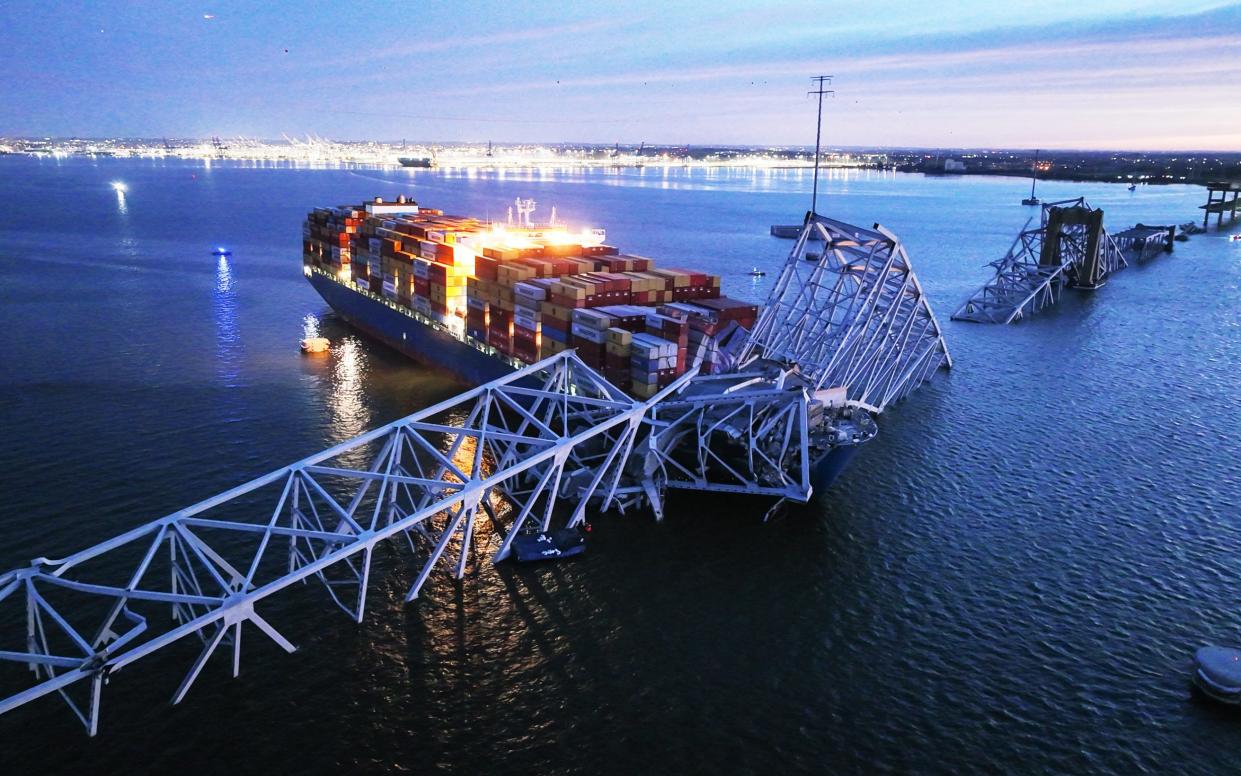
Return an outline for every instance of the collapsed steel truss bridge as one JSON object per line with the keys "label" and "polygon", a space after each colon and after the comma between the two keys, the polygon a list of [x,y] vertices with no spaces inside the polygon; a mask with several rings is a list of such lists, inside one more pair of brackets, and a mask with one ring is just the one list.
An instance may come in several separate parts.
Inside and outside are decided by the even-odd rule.
{"label": "collapsed steel truss bridge", "polygon": [[[794,364],[816,389],[845,385],[849,399],[878,413],[909,393],[942,367],[951,367],[951,360],[939,326],[899,238],[878,224],[869,230],[815,214],[809,217],[746,345],[745,356]],[[822,250],[809,251],[810,239],[823,240]]]}
{"label": "collapsed steel truss bridge", "polygon": [[[357,622],[363,620],[374,552],[383,541],[408,544],[418,569],[405,600],[413,600],[436,570],[463,577],[472,558],[485,550],[494,562],[508,557],[513,539],[523,531],[578,526],[588,510],[651,508],[660,518],[665,490],[681,489],[753,494],[805,502],[833,456],[875,436],[872,416],[951,363],[941,334],[899,240],[877,226],[871,231],[814,215],[808,219],[766,307],[729,374],[699,376],[694,368],[648,400],[635,400],[567,351],[64,558],[40,558],[0,576],[0,683],[0,714],[45,696],[60,696],[93,736],[99,727],[102,690],[109,676],[185,638],[198,638],[202,648],[171,698],[179,704],[214,654],[224,649],[239,674],[243,630],[256,630],[290,653],[295,646],[257,610],[264,602],[298,582],[320,581],[331,601]],[[824,241],[822,254],[809,256],[804,248],[813,235]]]}
{"label": "collapsed steel truss bridge", "polygon": [[1038,227],[1031,228],[1028,221],[1004,257],[990,264],[995,270],[993,277],[967,300],[951,317],[955,320],[989,323],[1012,323],[1034,314],[1058,301],[1065,287],[1093,290],[1102,286],[1113,273],[1127,266],[1126,258],[1116,242],[1103,227],[1103,210],[1092,208],[1083,198],[1043,204]]}

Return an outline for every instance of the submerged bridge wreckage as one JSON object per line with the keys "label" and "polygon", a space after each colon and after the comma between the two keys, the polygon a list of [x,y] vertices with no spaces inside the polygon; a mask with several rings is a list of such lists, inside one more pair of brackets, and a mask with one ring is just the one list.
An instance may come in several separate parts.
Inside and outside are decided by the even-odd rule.
{"label": "submerged bridge wreckage", "polygon": [[[873,417],[951,363],[939,328],[897,237],[878,226],[867,230],[815,215],[808,218],[757,326],[736,349],[733,370],[713,376],[689,372],[648,400],[632,399],[567,351],[67,557],[36,559],[0,578],[0,661],[0,714],[48,695],[60,695],[93,736],[99,727],[102,688],[113,674],[185,638],[197,639],[202,647],[171,699],[180,703],[214,653],[226,649],[234,677],[239,673],[243,630],[255,630],[291,653],[295,646],[258,611],[266,601],[299,582],[322,581],[329,599],[353,619],[362,621],[376,547],[390,541],[409,548],[415,573],[405,600],[415,599],[432,573],[443,568],[460,578],[481,551],[502,561],[522,531],[578,526],[590,510],[650,508],[660,517],[667,489],[732,492],[803,501],[835,475],[857,446],[877,433]],[[820,239],[821,252],[807,253],[807,241]]]}
{"label": "submerged bridge wreckage", "polygon": [[[995,270],[994,276],[962,305],[951,317],[956,320],[990,323],[1011,323],[1031,315],[1057,302],[1066,287],[1091,290],[1099,289],[1113,273],[1127,266],[1128,262],[1124,250],[1103,227],[1103,211],[1092,207],[1082,198],[1044,204],[1038,226],[1031,229],[1028,222],[1003,258],[990,264]],[[1148,242],[1143,237],[1140,244],[1144,250]]]}

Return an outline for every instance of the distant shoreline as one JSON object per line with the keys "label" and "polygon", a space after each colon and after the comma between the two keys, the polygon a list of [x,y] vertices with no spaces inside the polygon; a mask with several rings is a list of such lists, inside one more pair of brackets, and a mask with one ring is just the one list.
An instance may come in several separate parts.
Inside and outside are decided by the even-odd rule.
{"label": "distant shoreline", "polygon": [[[646,149],[644,153],[621,149],[601,158],[599,149],[495,149],[495,156],[484,156],[479,148],[443,148],[433,168],[471,170],[566,169],[703,169],[812,170],[813,159],[790,156],[788,150],[727,148],[686,150]],[[256,144],[228,147],[124,145],[114,140],[111,148],[75,141],[65,146],[46,141],[37,147],[0,147],[0,155],[60,159],[172,159],[209,162],[278,163],[333,166],[350,165],[382,169],[408,169],[412,175],[428,168],[400,167],[393,149],[374,145],[363,147],[347,144],[302,148],[303,154],[291,153],[297,146]],[[1218,180],[1241,180],[1241,153],[1216,156],[1165,153],[1135,156],[1098,152],[1069,153],[1050,151],[1039,157],[1049,168],[1038,171],[1039,181],[1160,185],[1182,184],[1199,185]],[[830,151],[833,157],[822,164],[822,170],[873,170],[920,174],[930,177],[969,176],[1005,177],[1029,181],[1034,160],[1009,151],[975,152],[955,156],[908,150],[883,153],[874,151],[851,154]]]}

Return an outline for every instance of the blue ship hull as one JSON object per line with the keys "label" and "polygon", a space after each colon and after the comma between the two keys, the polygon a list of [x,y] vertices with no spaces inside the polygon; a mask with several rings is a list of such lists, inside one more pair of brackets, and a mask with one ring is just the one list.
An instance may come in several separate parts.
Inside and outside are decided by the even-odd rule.
{"label": "blue ship hull", "polygon": [[812,486],[816,492],[825,490],[833,484],[856,454],[860,445],[856,444],[834,447],[816,465],[812,470],[811,479]]}
{"label": "blue ship hull", "polygon": [[428,326],[415,318],[315,271],[309,277],[309,282],[339,317],[357,329],[422,364],[446,372],[462,382],[474,386],[489,382],[515,371],[513,366],[500,358],[483,352],[447,333]]}

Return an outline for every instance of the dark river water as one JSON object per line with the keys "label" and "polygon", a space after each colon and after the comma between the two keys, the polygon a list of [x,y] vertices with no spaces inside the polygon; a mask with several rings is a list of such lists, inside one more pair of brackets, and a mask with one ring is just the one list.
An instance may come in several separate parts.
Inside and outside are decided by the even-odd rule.
{"label": "dark river water", "polygon": [[[979,284],[1028,217],[1024,181],[850,172],[829,177],[820,211],[865,226],[877,221],[901,235],[947,336],[956,367],[881,417],[881,431],[833,488],[773,523],[760,523],[766,503],[735,498],[674,497],[663,524],[642,515],[597,518],[588,555],[546,567],[485,566],[461,582],[435,575],[415,604],[400,603],[414,573],[397,554],[380,558],[364,623],[353,624],[314,587],[299,588],[266,615],[300,648],[289,656],[259,637],[248,639],[238,680],[217,656],[180,706],[167,704],[198,649],[190,643],[115,673],[104,694],[101,735],[91,740],[54,696],[0,716],[1,772],[512,772],[516,773],[755,772],[1237,772],[1241,766],[1241,718],[1190,693],[1188,657],[1202,642],[1241,642],[1241,245],[1209,233],[1121,274],[1097,293],[1072,292],[1050,313],[1009,328],[949,322],[949,314]],[[405,193],[450,212],[497,217],[519,195],[573,223],[602,226],[623,250],[723,273],[726,293],[761,299],[791,244],[767,236],[769,224],[796,222],[808,203],[809,174],[795,171],[624,170],[487,172],[320,169],[200,162],[0,158],[0,568],[77,550],[451,395],[459,388],[338,324],[300,274],[300,224],[308,208]],[[1113,228],[1196,219],[1204,192],[1197,188],[1046,183],[1043,199],[1086,195]],[[296,346],[310,315],[338,345],[330,359],[304,359]],[[0,635],[0,649],[21,649],[22,623]],[[743,274],[755,265],[774,272],[758,282]],[[231,260],[210,256],[214,245],[228,245]]]}

